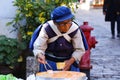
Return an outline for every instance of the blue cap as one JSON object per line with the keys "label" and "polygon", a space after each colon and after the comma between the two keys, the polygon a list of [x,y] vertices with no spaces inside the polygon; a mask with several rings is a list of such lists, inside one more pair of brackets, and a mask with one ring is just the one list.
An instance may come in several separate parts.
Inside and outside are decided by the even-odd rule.
{"label": "blue cap", "polygon": [[71,19],[73,16],[72,12],[71,11],[68,7],[64,6],[60,6],[56,8],[51,12],[51,19],[56,21],[57,22],[61,22],[65,20]]}

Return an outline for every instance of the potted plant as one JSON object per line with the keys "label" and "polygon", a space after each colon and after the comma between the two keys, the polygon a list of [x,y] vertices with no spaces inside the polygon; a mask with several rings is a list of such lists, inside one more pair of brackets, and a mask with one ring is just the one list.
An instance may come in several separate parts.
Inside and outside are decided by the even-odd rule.
{"label": "potted plant", "polygon": [[[26,48],[24,44],[24,43],[21,42],[16,39],[5,37],[7,36],[1,35],[0,38],[0,73],[4,73],[3,74],[5,73],[3,72],[8,73],[14,69],[16,64],[22,61],[21,55],[20,54],[22,50]],[[7,67],[7,69],[1,69],[4,68]]]}

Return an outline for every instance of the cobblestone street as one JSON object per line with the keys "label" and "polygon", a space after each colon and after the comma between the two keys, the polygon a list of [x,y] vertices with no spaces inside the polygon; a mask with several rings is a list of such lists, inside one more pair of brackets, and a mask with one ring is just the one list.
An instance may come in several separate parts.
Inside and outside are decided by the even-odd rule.
{"label": "cobblestone street", "polygon": [[109,22],[105,22],[104,19],[104,15],[102,13],[102,8],[96,9],[91,8],[90,10],[83,10],[79,8],[79,10],[78,8],[75,14],[76,18],[76,22],[78,22],[80,26],[81,25],[82,25],[84,21],[88,21],[90,26],[91,26],[95,29],[92,32],[92,36],[95,36],[97,41],[99,42],[96,45],[95,49],[92,49],[91,52],[91,62],[93,66],[93,69],[91,71],[91,80],[120,80],[120,39],[119,39],[116,37],[115,39],[111,39],[110,24]]}

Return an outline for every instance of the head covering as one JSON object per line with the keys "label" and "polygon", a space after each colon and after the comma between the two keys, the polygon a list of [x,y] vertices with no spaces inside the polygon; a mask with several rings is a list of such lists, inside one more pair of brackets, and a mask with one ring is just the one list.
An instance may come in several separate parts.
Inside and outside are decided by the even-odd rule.
{"label": "head covering", "polygon": [[56,8],[51,12],[51,19],[56,21],[57,22],[61,22],[65,20],[71,19],[73,16],[72,12],[71,11],[68,7],[64,6],[60,6]]}

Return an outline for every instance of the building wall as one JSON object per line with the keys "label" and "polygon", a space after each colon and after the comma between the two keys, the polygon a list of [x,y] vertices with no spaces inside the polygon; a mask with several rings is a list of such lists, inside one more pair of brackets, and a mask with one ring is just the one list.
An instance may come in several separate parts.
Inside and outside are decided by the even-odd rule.
{"label": "building wall", "polygon": [[12,1],[15,1],[13,0],[0,0],[0,35],[5,35],[9,37],[16,38],[17,36],[17,31],[11,32],[14,28],[11,26],[6,26],[6,23],[10,21],[12,21],[12,20],[14,17],[16,13],[16,7],[14,7]]}

